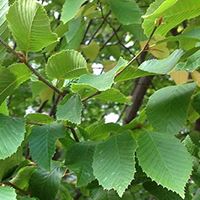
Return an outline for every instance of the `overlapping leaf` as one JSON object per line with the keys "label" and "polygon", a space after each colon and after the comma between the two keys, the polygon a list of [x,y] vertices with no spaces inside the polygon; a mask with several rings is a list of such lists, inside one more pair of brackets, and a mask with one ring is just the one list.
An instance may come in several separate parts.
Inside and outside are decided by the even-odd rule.
{"label": "overlapping leaf", "polygon": [[15,189],[10,187],[1,186],[0,189],[0,199],[5,200],[17,200],[17,194],[15,193]]}
{"label": "overlapping leaf", "polygon": [[50,27],[50,23],[48,17],[44,8],[38,3],[34,0],[16,0],[14,4],[11,6],[7,15],[7,19],[9,27],[19,47],[19,49],[27,52],[31,51],[35,52],[39,51],[43,48],[56,41],[57,40],[57,36],[56,34],[51,32]]}
{"label": "overlapping leaf", "polygon": [[52,56],[48,61],[46,68],[46,72],[49,77],[59,79],[70,79],[78,77],[83,74],[87,73],[87,65],[86,61],[82,55],[78,52],[73,50],[64,50],[66,51],[62,51]]}
{"label": "overlapping leaf", "polygon": [[68,99],[63,99],[63,101],[59,104],[57,108],[57,112],[56,115],[58,120],[62,120],[69,121],[72,123],[79,124],[81,123],[81,118],[82,108],[83,106],[79,95],[76,94],[74,95]]}
{"label": "overlapping leaf", "polygon": [[127,63],[127,61],[122,58],[120,58],[116,66],[111,70],[103,74],[99,75],[95,75],[91,74],[83,75],[81,76],[78,82],[80,84],[88,85],[94,88],[95,88],[100,91],[104,91],[111,88],[112,84],[114,83],[114,79],[117,72],[121,70]]}
{"label": "overlapping leaf", "polygon": [[174,27],[179,24],[184,20],[193,18],[199,15],[200,15],[199,11],[200,7],[200,2],[195,0],[164,0],[166,1],[161,0],[157,0],[148,8],[147,12],[144,17],[143,27],[146,34],[148,36],[150,35],[152,31],[155,26],[155,21],[161,18],[163,19],[163,23],[157,29],[155,34],[162,35],[166,35],[168,31],[172,29]]}
{"label": "overlapping leaf", "polygon": [[108,2],[110,6],[112,11],[120,23],[124,25],[136,24],[140,24],[141,20],[141,11],[135,0],[125,0],[127,1],[121,0],[108,0]]}
{"label": "overlapping leaf", "polygon": [[41,167],[47,170],[49,170],[51,166],[51,160],[55,152],[55,143],[58,138],[64,137],[64,133],[63,126],[54,124],[50,125],[47,125],[36,127],[33,128],[29,139],[30,149],[30,153],[32,157],[33,160]]}
{"label": "overlapping leaf", "polygon": [[188,180],[192,170],[192,158],[185,148],[175,137],[162,133],[153,132],[151,133],[143,132],[137,141],[139,146],[137,150],[137,156],[139,160],[139,163],[143,170],[150,178],[168,189],[173,191],[179,194],[184,199],[184,188]]}
{"label": "overlapping leaf", "polygon": [[66,155],[66,166],[71,170],[75,172],[77,176],[77,186],[80,187],[85,186],[89,183],[95,179],[95,178],[93,175],[92,163],[93,161],[94,147],[95,147],[93,143],[87,142],[82,143],[74,144],[68,151]]}
{"label": "overlapping leaf", "polygon": [[61,20],[65,23],[69,21],[75,17],[78,11],[81,6],[86,0],[76,0],[70,1],[72,0],[66,0],[63,6],[62,13],[62,15]]}
{"label": "overlapping leaf", "polygon": [[176,134],[183,128],[185,122],[187,117],[187,113],[190,102],[190,99],[193,92],[195,88],[195,84],[193,83],[189,83],[191,84],[186,84],[174,86],[169,86],[161,89],[155,92],[150,98],[147,104],[146,112],[147,114],[148,119],[155,129],[165,133]]}
{"label": "overlapping leaf", "polygon": [[93,164],[94,175],[102,186],[106,189],[109,190],[113,189],[116,190],[120,197],[121,197],[132,180],[133,180],[135,171],[135,160],[134,156],[136,148],[136,144],[134,140],[127,132],[123,134],[112,137],[108,140],[97,145],[94,155],[94,159]]}
{"label": "overlapping leaf", "polygon": [[30,189],[33,195],[34,196],[40,198],[38,199],[47,200],[54,200],[60,186],[61,177],[61,173],[59,169],[57,168],[55,168],[49,172],[43,170],[37,169],[32,175],[30,181]]}
{"label": "overlapping leaf", "polygon": [[25,125],[23,121],[23,120],[11,118],[0,114],[0,159],[4,159],[8,157],[9,157],[16,152],[18,148],[21,144],[24,139],[25,129]]}
{"label": "overlapping leaf", "polygon": [[183,51],[181,50],[175,50],[170,56],[164,59],[160,60],[154,59],[143,62],[139,67],[140,70],[146,71],[152,73],[162,74],[166,74],[170,72],[175,66],[180,59],[183,54]]}
{"label": "overlapping leaf", "polygon": [[18,86],[30,78],[31,73],[30,72],[24,64],[14,64],[6,68],[0,68],[0,105],[6,98],[6,97],[12,94]]}

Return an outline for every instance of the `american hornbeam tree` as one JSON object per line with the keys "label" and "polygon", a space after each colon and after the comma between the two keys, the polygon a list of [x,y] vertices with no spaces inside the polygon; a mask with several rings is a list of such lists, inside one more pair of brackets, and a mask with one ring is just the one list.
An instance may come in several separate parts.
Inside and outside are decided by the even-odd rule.
{"label": "american hornbeam tree", "polygon": [[39,0],[0,0],[0,200],[157,200],[200,200],[200,74],[199,70],[200,66],[200,0]]}

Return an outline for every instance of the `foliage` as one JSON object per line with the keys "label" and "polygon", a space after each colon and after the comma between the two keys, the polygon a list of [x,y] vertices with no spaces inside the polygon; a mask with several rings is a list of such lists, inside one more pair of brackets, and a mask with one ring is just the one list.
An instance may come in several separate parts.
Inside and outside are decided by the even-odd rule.
{"label": "foliage", "polygon": [[199,90],[200,84],[200,26],[199,22],[200,14],[200,2],[192,0],[41,0],[0,0],[0,200],[131,200],[157,199],[162,200],[195,200],[200,198],[199,192],[200,180],[200,94]]}

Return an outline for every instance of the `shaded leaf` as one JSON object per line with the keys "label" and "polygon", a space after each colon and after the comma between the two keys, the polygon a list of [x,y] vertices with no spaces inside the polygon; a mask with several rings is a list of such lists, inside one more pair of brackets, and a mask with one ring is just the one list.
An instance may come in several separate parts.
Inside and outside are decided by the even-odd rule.
{"label": "shaded leaf", "polygon": [[95,147],[93,143],[89,142],[83,142],[81,143],[75,144],[71,146],[71,148],[67,151],[66,158],[66,162],[65,160],[66,165],[68,168],[76,173],[78,179],[77,184],[78,187],[86,186],[89,183],[95,179],[95,178],[93,175],[92,163],[93,161],[94,147]]}
{"label": "shaded leaf", "polygon": [[7,96],[11,95],[15,90],[21,84],[30,78],[31,73],[30,72],[24,64],[14,64],[6,68],[0,68],[0,104],[5,100]]}
{"label": "shaded leaf", "polygon": [[34,172],[31,177],[30,182],[30,189],[33,195],[34,196],[40,198],[38,199],[47,200],[54,200],[60,186],[61,176],[60,170],[56,168],[55,167],[52,171],[48,172],[39,169],[34,171]]}
{"label": "shaded leaf", "polygon": [[53,124],[51,125],[47,125],[35,127],[33,128],[29,139],[30,153],[33,160],[41,167],[47,170],[49,170],[51,166],[51,160],[55,152],[55,143],[58,138],[64,137],[64,130],[62,125]]}

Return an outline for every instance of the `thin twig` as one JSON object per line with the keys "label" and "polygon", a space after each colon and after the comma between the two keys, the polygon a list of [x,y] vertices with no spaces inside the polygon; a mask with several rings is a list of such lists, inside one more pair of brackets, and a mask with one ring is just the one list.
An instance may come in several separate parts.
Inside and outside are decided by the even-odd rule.
{"label": "thin twig", "polygon": [[139,59],[139,58],[143,52],[147,51],[149,47],[149,44],[154,34],[158,27],[159,26],[155,26],[151,34],[144,47],[132,58],[122,70],[117,73],[115,77],[119,76],[123,71],[124,73],[124,69],[125,71],[132,63],[138,59]]}
{"label": "thin twig", "polygon": [[37,76],[39,80],[46,84],[46,85],[57,93],[61,95],[63,95],[63,92],[59,90],[59,89],[54,86],[39,73],[29,64],[27,60],[25,55],[21,53],[17,52],[8,45],[5,41],[0,38],[0,44],[1,44],[9,51],[20,60],[20,62],[24,63],[29,69],[33,74]]}
{"label": "thin twig", "polygon": [[54,102],[52,107],[49,113],[49,116],[54,116],[56,111],[56,108],[60,100],[63,96],[62,95],[58,95]]}
{"label": "thin twig", "polygon": [[[121,24],[116,30],[115,27],[111,24],[107,17],[106,19],[103,12],[103,9],[101,3],[99,3],[99,5],[101,12],[102,18],[106,20],[106,21],[109,25],[113,31],[113,32],[115,36],[118,41],[118,42],[125,50],[129,52],[129,54],[130,54],[134,56],[135,56],[129,48],[125,46],[118,35],[118,31],[120,30],[121,26]],[[139,62],[137,58],[136,60],[139,66]]]}
{"label": "thin twig", "polygon": [[74,128],[70,127],[68,127],[71,131],[75,141],[77,142],[81,142],[80,141],[76,132]]}
{"label": "thin twig", "polygon": [[[102,51],[113,38],[115,35],[114,31],[113,33],[105,42],[102,46],[99,51]],[[117,31],[119,31],[121,27],[120,25],[116,30]]]}
{"label": "thin twig", "polygon": [[106,21],[106,20],[110,14],[111,12],[110,10],[105,17],[102,22],[96,30],[90,39],[88,43],[88,46],[90,44],[95,37],[96,35],[102,27]]}
{"label": "thin twig", "polygon": [[47,99],[46,101],[42,102],[40,106],[39,107],[36,112],[41,113],[42,113],[42,111],[46,105],[48,101]]}
{"label": "thin twig", "polygon": [[82,43],[84,43],[85,39],[90,28],[93,22],[93,19],[91,19],[88,24],[85,31],[83,38]]}
{"label": "thin twig", "polygon": [[83,99],[82,98],[82,102],[84,102],[88,100],[101,93],[101,91],[98,91],[93,94]]}

